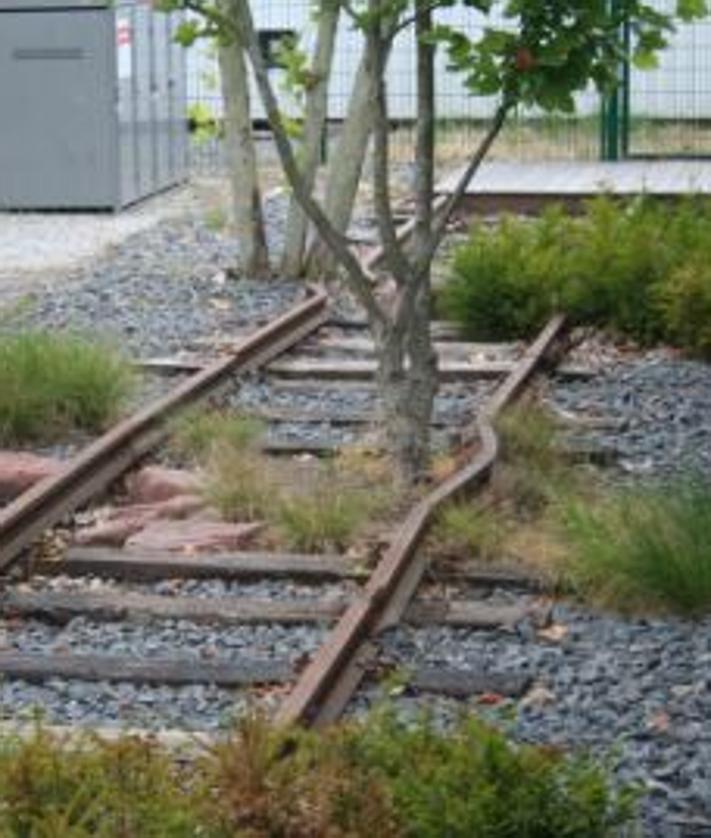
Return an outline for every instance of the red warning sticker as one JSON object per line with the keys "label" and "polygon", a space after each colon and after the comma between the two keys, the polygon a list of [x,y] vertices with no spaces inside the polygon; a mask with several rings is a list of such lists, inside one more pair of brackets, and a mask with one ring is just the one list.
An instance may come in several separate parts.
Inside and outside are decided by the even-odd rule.
{"label": "red warning sticker", "polygon": [[117,23],[116,38],[118,47],[129,46],[132,42],[132,27],[128,21],[120,21]]}

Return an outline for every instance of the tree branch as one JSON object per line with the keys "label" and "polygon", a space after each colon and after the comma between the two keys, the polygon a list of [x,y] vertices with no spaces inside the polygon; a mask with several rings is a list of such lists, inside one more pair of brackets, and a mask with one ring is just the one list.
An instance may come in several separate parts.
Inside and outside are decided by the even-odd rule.
{"label": "tree branch", "polygon": [[415,0],[417,13],[415,31],[416,40],[417,86],[417,102],[415,187],[414,264],[418,274],[427,267],[421,260],[427,251],[432,233],[432,205],[434,190],[435,97],[434,76],[435,47],[427,40],[432,28],[432,14],[430,6],[423,0]]}
{"label": "tree branch", "polygon": [[478,170],[501,130],[511,109],[514,105],[514,101],[504,100],[498,107],[490,126],[452,193],[442,210],[440,217],[433,230],[432,237],[425,262],[427,264],[432,260],[446,232],[448,222],[451,215],[462,199],[472,179]]}
{"label": "tree branch", "polygon": [[388,37],[394,39],[399,33],[418,21],[423,16],[428,16],[439,8],[446,4],[439,0],[420,6],[414,14],[408,17],[403,19],[389,32]]}
{"label": "tree branch", "polygon": [[373,125],[374,140],[373,155],[373,192],[376,214],[376,219],[383,247],[384,260],[398,285],[403,285],[414,270],[406,256],[397,235],[392,209],[389,185],[389,124],[387,114],[385,75],[385,56],[388,52],[387,42],[382,36],[380,22],[367,35],[367,48],[373,76],[375,80],[375,101]]}
{"label": "tree branch", "polygon": [[416,274],[408,284],[400,298],[395,315],[395,330],[399,333],[404,333],[422,281],[446,232],[448,221],[452,213],[461,200],[471,180],[477,171],[504,124],[507,116],[514,103],[510,100],[505,100],[499,107],[490,126],[452,194],[443,208],[442,213],[432,232],[428,246],[421,256]]}

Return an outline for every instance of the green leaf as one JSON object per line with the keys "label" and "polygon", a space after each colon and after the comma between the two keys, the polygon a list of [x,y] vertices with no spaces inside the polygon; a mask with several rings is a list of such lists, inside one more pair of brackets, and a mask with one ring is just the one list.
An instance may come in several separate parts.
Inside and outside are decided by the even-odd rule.
{"label": "green leaf", "polygon": [[708,6],[706,0],[677,0],[677,14],[683,21],[689,21],[703,17],[708,14]]}

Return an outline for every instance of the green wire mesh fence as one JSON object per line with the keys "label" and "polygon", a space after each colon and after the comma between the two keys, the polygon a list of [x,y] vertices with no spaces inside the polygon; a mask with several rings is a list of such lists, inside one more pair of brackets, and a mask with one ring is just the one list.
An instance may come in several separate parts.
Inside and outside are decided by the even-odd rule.
{"label": "green wire mesh fence", "polygon": [[[629,67],[620,69],[622,84],[617,94],[604,102],[593,90],[580,94],[576,116],[550,115],[522,110],[512,116],[493,149],[491,158],[522,161],[617,159],[640,156],[711,156],[711,20],[680,26],[657,69],[642,71]],[[437,75],[439,116],[437,139],[438,164],[453,167],[465,160],[484,130],[495,105],[487,99],[467,95],[457,77],[448,72],[442,55]],[[393,51],[388,78],[393,125],[391,145],[394,161],[405,163],[412,158],[414,102],[414,54],[411,41],[403,38]],[[191,57],[189,87],[191,114],[210,118],[219,129],[222,107],[214,50],[203,44]],[[330,139],[335,136],[346,109],[351,82],[360,58],[359,38],[345,26],[339,36],[329,99]],[[314,32],[309,0],[264,0],[256,5],[258,27],[270,37],[299,32]],[[218,133],[203,132],[193,146],[193,160],[198,168],[214,168],[222,165],[222,144]],[[671,12],[676,0],[648,0],[657,8]],[[261,108],[254,102],[255,125],[261,124]],[[473,31],[483,24],[471,15]],[[278,69],[274,79],[279,88]]]}

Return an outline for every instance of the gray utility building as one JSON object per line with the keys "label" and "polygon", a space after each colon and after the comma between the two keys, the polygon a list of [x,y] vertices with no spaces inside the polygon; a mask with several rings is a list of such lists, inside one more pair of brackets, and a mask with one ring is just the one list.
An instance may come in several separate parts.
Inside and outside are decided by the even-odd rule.
{"label": "gray utility building", "polygon": [[187,170],[186,78],[184,49],[172,41],[180,17],[153,11],[150,3],[127,0],[0,0],[0,209],[118,209],[184,180]]}

